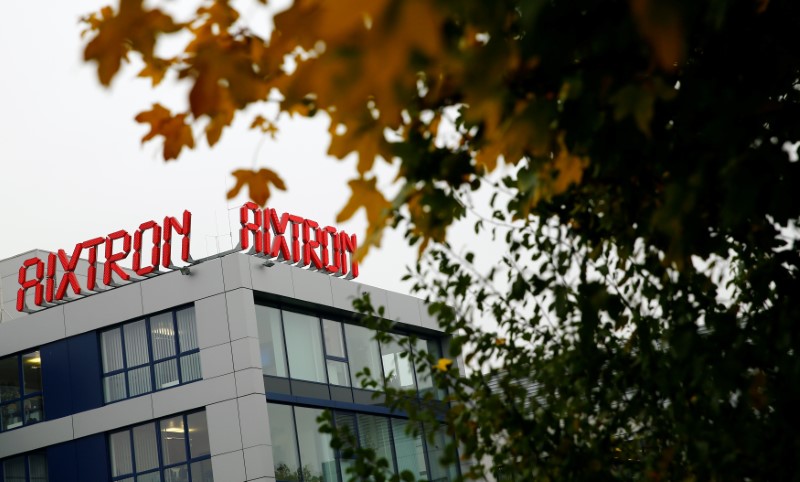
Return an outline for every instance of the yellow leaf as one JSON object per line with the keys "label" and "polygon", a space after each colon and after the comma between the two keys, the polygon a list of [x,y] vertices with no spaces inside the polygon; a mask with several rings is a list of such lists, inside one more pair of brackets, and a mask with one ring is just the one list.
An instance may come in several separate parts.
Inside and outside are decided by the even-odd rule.
{"label": "yellow leaf", "polygon": [[236,179],[236,184],[227,194],[227,198],[231,199],[235,197],[246,184],[250,194],[250,198],[259,205],[264,206],[268,200],[271,194],[270,189],[270,184],[280,190],[286,190],[285,184],[281,178],[273,171],[262,167],[259,171],[245,170],[236,170],[232,174]]}
{"label": "yellow leaf", "polygon": [[156,103],[150,111],[142,112],[135,117],[135,120],[140,123],[145,123],[150,125],[150,130],[142,139],[142,143],[152,139],[157,136],[164,137],[163,156],[165,160],[176,159],[180,153],[183,147],[194,148],[194,137],[190,126],[186,122],[187,114],[178,114],[173,116],[169,110]]}
{"label": "yellow leaf", "polygon": [[444,372],[448,371],[450,365],[454,362],[450,359],[446,358],[440,358],[435,366],[436,369],[440,371]]}
{"label": "yellow leaf", "polygon": [[506,339],[501,337],[497,337],[499,338],[496,338],[495,343],[497,346],[501,346],[506,344]]}

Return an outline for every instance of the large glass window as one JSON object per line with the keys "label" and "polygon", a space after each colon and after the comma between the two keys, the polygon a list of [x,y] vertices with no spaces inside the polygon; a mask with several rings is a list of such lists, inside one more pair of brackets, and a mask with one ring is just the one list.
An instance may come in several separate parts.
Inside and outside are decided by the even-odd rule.
{"label": "large glass window", "polygon": [[288,377],[283,338],[283,333],[280,309],[260,305],[256,305],[256,309],[257,323],[262,364],[262,370],[265,375],[284,377]]}
{"label": "large glass window", "polygon": [[2,461],[2,478],[0,478],[3,482],[48,482],[48,476],[47,462],[45,454],[41,452],[35,452],[30,454],[13,457]]}
{"label": "large glass window", "polygon": [[398,389],[416,389],[415,377],[411,361],[407,352],[397,340],[401,340],[407,344],[407,337],[397,337],[387,343],[380,343],[385,380],[388,386]]}
{"label": "large glass window", "polygon": [[112,477],[113,481],[132,482],[213,482],[206,416],[204,411],[170,417],[108,434]]}
{"label": "large glass window", "polygon": [[[409,338],[404,335],[396,335],[394,340],[379,344],[374,338],[375,332],[365,327],[267,306],[256,305],[256,311],[263,373],[268,376],[281,377],[347,387],[377,389],[363,385],[357,374],[368,370],[371,378],[380,384],[385,380],[389,386],[399,389],[418,391],[421,397],[430,391],[435,399],[442,400],[445,394],[434,389],[427,361],[415,365],[406,352]],[[415,342],[413,349],[420,352],[427,351],[436,360],[442,356],[438,340],[421,338]]]}
{"label": "large glass window", "polygon": [[374,332],[366,328],[354,325],[345,324],[345,337],[347,342],[351,375],[354,387],[361,387],[357,373],[361,372],[365,369],[368,369],[372,378],[380,380],[382,369],[378,343],[374,338]]}
{"label": "large glass window", "polygon": [[[404,419],[371,414],[349,412],[336,410],[333,414],[334,423],[339,427],[347,427],[354,436],[358,446],[374,450],[378,457],[385,458],[389,463],[389,470],[395,473],[409,471],[418,479],[440,482],[450,482],[458,475],[455,464],[444,465],[441,461],[448,439],[442,426],[436,429],[433,443],[429,443],[424,436],[421,425],[412,423]],[[338,452],[330,448],[330,435],[318,433],[317,419],[323,410],[312,408],[268,403],[273,455],[277,482],[339,482],[348,480],[347,468],[353,465],[352,460],[342,458]]]}
{"label": "large glass window", "polygon": [[44,417],[42,390],[41,359],[39,350],[0,359],[0,431],[4,431],[43,421]]}
{"label": "large glass window", "polygon": [[290,376],[295,379],[326,383],[327,381],[319,318],[289,311],[283,311],[283,315]]}
{"label": "large glass window", "polygon": [[199,351],[198,347],[194,307],[182,309],[159,314],[141,320],[133,321],[112,329],[103,331],[100,335],[101,353],[103,369],[104,400],[109,403],[200,379],[201,375]]}

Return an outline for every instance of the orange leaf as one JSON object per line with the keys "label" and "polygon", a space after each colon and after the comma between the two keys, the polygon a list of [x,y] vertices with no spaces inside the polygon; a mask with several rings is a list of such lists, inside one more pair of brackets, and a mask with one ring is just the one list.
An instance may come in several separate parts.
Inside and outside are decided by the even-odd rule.
{"label": "orange leaf", "polygon": [[142,143],[159,136],[164,137],[163,155],[165,160],[176,159],[180,153],[183,147],[194,148],[194,137],[191,128],[186,122],[186,113],[173,116],[169,110],[156,103],[150,111],[142,112],[135,117],[136,122],[150,124],[150,130],[142,139]]}
{"label": "orange leaf", "polygon": [[370,229],[383,225],[388,217],[389,210],[391,209],[391,203],[377,190],[375,178],[367,179],[361,178],[349,181],[349,185],[352,191],[352,194],[348,202],[342,210],[337,216],[337,221],[341,222],[351,218],[357,210],[363,207],[366,211],[367,218]]}
{"label": "orange leaf", "polygon": [[227,194],[227,198],[231,199],[238,195],[241,189],[246,185],[248,186],[250,197],[253,201],[262,206],[266,204],[271,194],[270,189],[270,184],[280,190],[286,190],[285,183],[274,171],[262,167],[259,171],[245,170],[237,170],[232,173],[236,180],[236,184]]}
{"label": "orange leaf", "polygon": [[85,20],[89,25],[90,30],[98,32],[87,45],[84,51],[84,60],[98,62],[98,78],[103,85],[109,85],[114,76],[119,70],[122,60],[127,58],[127,53],[132,50],[141,53],[144,59],[152,59],[157,35],[164,33],[171,33],[180,29],[180,25],[176,24],[171,17],[157,9],[149,10],[143,9],[143,0],[121,0],[118,13],[109,8],[104,8],[101,12],[101,16],[91,15]]}

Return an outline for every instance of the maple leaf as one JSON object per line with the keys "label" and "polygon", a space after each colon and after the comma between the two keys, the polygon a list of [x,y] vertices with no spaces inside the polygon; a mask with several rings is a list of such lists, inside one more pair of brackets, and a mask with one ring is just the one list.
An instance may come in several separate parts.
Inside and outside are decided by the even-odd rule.
{"label": "maple leaf", "polygon": [[262,115],[257,115],[254,119],[250,126],[251,129],[259,129],[262,133],[269,134],[272,139],[276,139],[276,135],[278,131],[277,126],[272,122],[266,119]]}
{"label": "maple leaf", "polygon": [[363,207],[366,212],[368,223],[371,228],[383,225],[388,216],[388,213],[391,208],[391,204],[376,187],[376,177],[368,179],[362,178],[351,180],[348,183],[352,191],[352,195],[345,206],[337,216],[337,221],[340,222],[350,219],[355,213],[359,209]]}
{"label": "maple leaf", "polygon": [[145,60],[145,65],[141,71],[139,72],[137,76],[143,78],[150,78],[153,87],[157,86],[163,79],[170,66],[175,62],[175,59],[162,59],[157,57],[153,57]]}
{"label": "maple leaf", "polygon": [[194,137],[190,126],[186,122],[187,113],[184,113],[173,116],[169,110],[157,103],[155,103],[150,111],[145,111],[138,114],[135,118],[136,122],[150,124],[150,130],[142,139],[142,144],[158,136],[164,137],[163,156],[165,160],[176,159],[180,153],[183,147],[194,148]]}
{"label": "maple leaf", "polygon": [[241,189],[247,184],[251,199],[261,206],[265,205],[271,195],[270,184],[280,190],[286,190],[285,183],[273,170],[262,168],[257,171],[247,170],[236,170],[232,174],[236,179],[236,184],[227,194],[227,198],[231,199],[238,195]]}
{"label": "maple leaf", "polygon": [[375,158],[379,155],[388,160],[391,156],[388,147],[388,143],[385,139],[382,125],[369,118],[368,120],[347,127],[345,133],[337,134],[337,126],[332,123],[329,130],[331,134],[331,142],[328,150],[328,154],[342,159],[352,152],[358,153],[359,159],[357,166],[358,173],[362,175],[368,172],[373,166]]}
{"label": "maple leaf", "polygon": [[132,50],[141,53],[144,59],[152,58],[157,36],[162,33],[172,33],[181,29],[181,25],[174,22],[170,16],[157,9],[147,10],[143,9],[143,0],[121,0],[119,10],[116,14],[111,8],[104,8],[101,12],[101,16],[91,15],[84,21],[89,24],[89,30],[97,32],[96,36],[88,43],[84,51],[84,60],[97,62],[98,78],[103,85],[108,86],[120,67],[122,60],[127,58],[127,53]]}

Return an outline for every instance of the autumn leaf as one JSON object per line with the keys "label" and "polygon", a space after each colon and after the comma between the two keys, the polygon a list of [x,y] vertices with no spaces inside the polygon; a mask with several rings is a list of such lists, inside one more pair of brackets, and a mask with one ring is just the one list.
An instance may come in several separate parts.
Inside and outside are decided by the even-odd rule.
{"label": "autumn leaf", "polygon": [[269,134],[272,139],[276,139],[276,135],[278,131],[277,126],[272,122],[266,119],[262,115],[257,115],[254,119],[250,126],[251,129],[259,129],[262,133]]}
{"label": "autumn leaf", "polygon": [[90,16],[85,20],[91,30],[97,32],[96,36],[88,43],[84,51],[84,60],[97,62],[98,78],[103,85],[108,86],[120,67],[122,60],[127,58],[128,52],[132,50],[141,53],[144,59],[152,58],[157,36],[162,33],[170,33],[178,31],[181,27],[168,15],[157,9],[147,10],[143,9],[143,0],[121,0],[119,10],[116,14],[111,8],[104,8],[101,12],[101,16]]}
{"label": "autumn leaf", "polygon": [[680,16],[675,7],[668,2],[661,0],[630,0],[632,16],[641,36],[650,44],[656,61],[661,69],[667,72],[673,72],[682,61],[685,54],[684,35]]}
{"label": "autumn leaf", "polygon": [[259,171],[245,170],[236,170],[232,174],[236,179],[236,184],[227,194],[228,200],[236,197],[242,188],[247,184],[250,194],[250,198],[259,205],[264,206],[271,195],[270,184],[279,190],[286,190],[285,183],[274,171],[262,167]]}
{"label": "autumn leaf", "polygon": [[354,215],[356,211],[363,207],[366,211],[367,219],[370,228],[383,224],[391,207],[391,204],[376,187],[376,178],[365,179],[361,178],[349,181],[349,185],[352,191],[352,195],[345,206],[336,217],[338,223],[349,219]]}
{"label": "autumn leaf", "polygon": [[194,148],[194,139],[191,126],[186,123],[187,114],[180,114],[173,116],[169,110],[156,103],[151,110],[140,113],[135,118],[136,122],[150,124],[150,130],[142,139],[142,144],[158,136],[164,137],[163,156],[165,160],[176,159],[180,153],[183,147]]}
{"label": "autumn leaf", "polygon": [[141,71],[139,72],[137,76],[143,78],[150,78],[153,87],[157,86],[163,79],[170,66],[174,63],[175,59],[164,59],[153,57],[149,59],[145,59],[145,65]]}
{"label": "autumn leaf", "polygon": [[380,155],[387,160],[391,158],[387,142],[383,133],[383,126],[371,119],[349,127],[341,134],[337,133],[338,126],[331,124],[330,130],[331,136],[331,142],[328,150],[328,154],[342,159],[352,152],[357,152],[359,159],[356,170],[362,175],[368,172],[373,166],[375,158]]}

